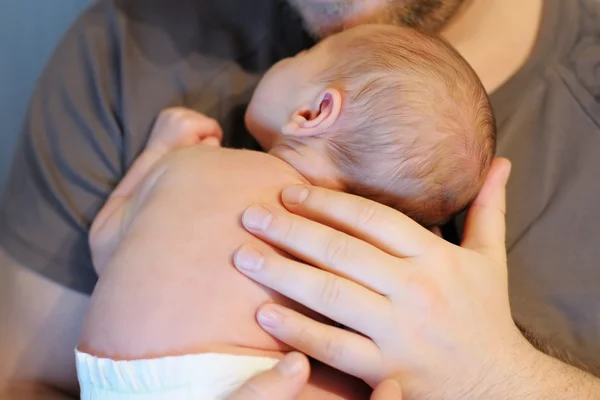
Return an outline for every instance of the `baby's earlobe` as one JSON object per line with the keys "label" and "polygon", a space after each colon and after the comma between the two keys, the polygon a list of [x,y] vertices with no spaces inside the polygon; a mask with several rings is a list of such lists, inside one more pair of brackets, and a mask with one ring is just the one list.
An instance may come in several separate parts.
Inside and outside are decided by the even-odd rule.
{"label": "baby's earlobe", "polygon": [[289,122],[283,126],[281,130],[281,133],[284,135],[295,135],[296,132],[298,128],[298,126],[296,123],[292,122]]}
{"label": "baby's earlobe", "polygon": [[298,135],[298,131],[303,127],[306,122],[306,118],[305,118],[298,112],[291,116],[291,120],[282,127],[281,132],[284,135],[294,135],[294,136]]}

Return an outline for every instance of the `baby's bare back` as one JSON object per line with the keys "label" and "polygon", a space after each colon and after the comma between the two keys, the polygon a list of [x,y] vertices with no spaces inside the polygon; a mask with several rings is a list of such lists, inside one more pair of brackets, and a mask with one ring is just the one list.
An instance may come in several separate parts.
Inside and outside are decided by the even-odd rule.
{"label": "baby's bare back", "polygon": [[[232,254],[245,242],[260,247],[268,246],[245,231],[240,224],[242,212],[251,204],[261,203],[280,208],[279,194],[285,186],[306,182],[297,172],[281,160],[263,153],[196,146],[172,153],[156,166],[129,202],[124,217],[121,243],[102,275],[95,291],[80,345],[81,350],[97,356],[128,360],[210,352],[279,357],[289,349],[266,334],[255,321],[257,306],[269,301],[291,305],[290,301],[272,293],[240,274],[232,265]],[[309,388],[311,398],[348,398],[361,393],[359,384],[330,371],[318,369],[312,375],[320,383]],[[339,392],[340,397],[330,392]]]}

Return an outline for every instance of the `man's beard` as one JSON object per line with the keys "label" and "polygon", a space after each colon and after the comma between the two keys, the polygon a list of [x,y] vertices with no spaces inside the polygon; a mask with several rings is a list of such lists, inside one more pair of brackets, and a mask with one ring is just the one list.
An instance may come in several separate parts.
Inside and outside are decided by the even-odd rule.
{"label": "man's beard", "polygon": [[376,23],[391,24],[410,27],[425,32],[437,32],[452,18],[466,0],[288,0],[300,13],[308,30],[316,36],[321,37],[338,32],[355,25],[367,23]]}
{"label": "man's beard", "polygon": [[398,0],[389,2],[392,9],[390,13],[392,20],[387,22],[410,27],[425,32],[438,32],[456,13],[466,0],[413,0],[397,1]]}

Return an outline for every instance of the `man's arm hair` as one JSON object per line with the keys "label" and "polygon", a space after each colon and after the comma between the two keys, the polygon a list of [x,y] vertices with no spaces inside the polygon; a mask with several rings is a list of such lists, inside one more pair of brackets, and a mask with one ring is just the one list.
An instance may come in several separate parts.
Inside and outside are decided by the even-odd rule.
{"label": "man's arm hair", "polygon": [[581,363],[565,352],[552,348],[520,326],[521,330],[530,342],[519,345],[504,354],[509,360],[508,367],[497,359],[493,359],[482,373],[481,379],[471,391],[467,390],[462,399],[510,400],[600,400],[600,379],[587,372],[548,354],[552,353],[566,359],[571,358],[574,363]]}
{"label": "man's arm hair", "polygon": [[588,364],[568,351],[551,345],[546,341],[543,340],[536,335],[522,324],[517,321],[515,323],[518,328],[531,345],[539,351],[551,357],[589,373],[593,373],[593,368]]}

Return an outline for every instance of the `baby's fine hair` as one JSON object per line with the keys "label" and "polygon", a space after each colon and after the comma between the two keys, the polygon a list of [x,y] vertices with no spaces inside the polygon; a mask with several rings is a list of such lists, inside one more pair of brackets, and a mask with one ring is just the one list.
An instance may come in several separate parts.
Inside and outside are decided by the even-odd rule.
{"label": "baby's fine hair", "polygon": [[318,77],[319,81],[340,90],[343,95],[342,110],[333,134],[327,136],[327,152],[341,173],[344,190],[379,202],[399,210],[426,227],[441,225],[463,210],[472,202],[482,186],[495,152],[496,127],[490,103],[485,90],[474,71],[458,53],[441,39],[406,28],[382,25],[369,34],[358,37],[339,51],[335,58],[338,62]]}

